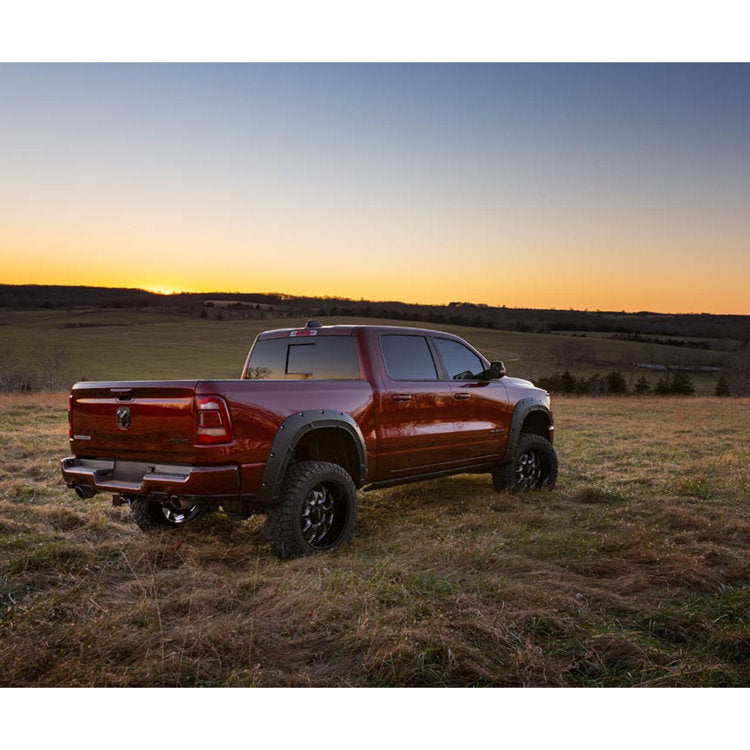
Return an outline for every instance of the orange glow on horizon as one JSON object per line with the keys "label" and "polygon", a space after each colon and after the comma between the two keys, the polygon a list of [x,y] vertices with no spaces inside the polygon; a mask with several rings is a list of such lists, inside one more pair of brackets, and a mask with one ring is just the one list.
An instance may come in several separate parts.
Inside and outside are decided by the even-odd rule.
{"label": "orange glow on horizon", "polygon": [[635,273],[618,273],[616,278],[591,271],[586,276],[556,272],[535,278],[516,271],[512,274],[492,273],[486,278],[415,277],[387,279],[388,274],[374,272],[367,278],[356,275],[347,278],[346,273],[314,272],[266,274],[262,276],[214,273],[208,279],[204,273],[200,279],[178,273],[164,274],[164,281],[144,281],[135,276],[88,272],[81,270],[46,269],[34,274],[13,272],[3,274],[2,284],[77,285],[140,289],[164,296],[183,293],[252,293],[323,297],[433,305],[445,305],[456,301],[510,308],[598,310],[636,312],[679,313],[750,314],[741,276],[709,294],[705,277],[680,275],[679,284],[670,287],[657,276],[645,278]]}
{"label": "orange glow on horizon", "polygon": [[332,230],[314,234],[281,226],[234,234],[220,230],[218,221],[185,230],[166,224],[132,221],[133,229],[115,221],[72,225],[59,216],[49,216],[46,223],[36,225],[19,211],[0,239],[3,268],[0,283],[98,286],[141,289],[164,295],[183,292],[266,293],[441,305],[456,301],[516,308],[645,311],[676,313],[750,314],[750,302],[746,290],[748,259],[739,233],[721,238],[727,249],[722,255],[703,252],[704,240],[701,236],[671,236],[623,231],[611,237],[591,229],[591,236],[580,237],[548,227],[494,237],[393,236],[337,237]]}
{"label": "orange glow on horizon", "polygon": [[168,286],[156,284],[154,284],[140,287],[145,291],[164,296],[169,296],[183,293],[185,290],[174,288]]}

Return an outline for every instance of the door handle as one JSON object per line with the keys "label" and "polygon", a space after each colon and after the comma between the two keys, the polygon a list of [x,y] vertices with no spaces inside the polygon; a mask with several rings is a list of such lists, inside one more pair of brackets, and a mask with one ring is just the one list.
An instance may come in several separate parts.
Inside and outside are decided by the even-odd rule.
{"label": "door handle", "polygon": [[464,400],[469,399],[471,395],[470,393],[462,392],[456,392],[458,393],[454,393],[454,399],[460,400]]}
{"label": "door handle", "polygon": [[392,400],[398,402],[403,402],[410,401],[412,397],[410,394],[396,394],[392,395]]}

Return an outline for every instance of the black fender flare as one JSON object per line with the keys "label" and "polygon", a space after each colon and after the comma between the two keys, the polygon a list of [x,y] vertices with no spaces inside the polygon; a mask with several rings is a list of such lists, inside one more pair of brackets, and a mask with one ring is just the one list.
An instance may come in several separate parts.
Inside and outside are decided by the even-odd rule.
{"label": "black fender flare", "polygon": [[506,452],[506,458],[511,457],[520,437],[523,424],[527,416],[532,412],[541,411],[546,415],[549,421],[550,430],[554,429],[554,424],[552,415],[547,405],[545,400],[539,397],[528,397],[517,402],[512,415]]}
{"label": "black fender flare", "polygon": [[340,411],[328,409],[318,409],[298,412],[287,417],[280,425],[273,440],[265,466],[256,500],[262,505],[273,505],[278,501],[287,468],[297,445],[301,438],[311,431],[324,428],[333,428],[342,430],[353,440],[358,456],[357,476],[351,477],[356,487],[360,487],[364,484],[367,474],[367,456],[364,438],[358,425],[351,415]]}

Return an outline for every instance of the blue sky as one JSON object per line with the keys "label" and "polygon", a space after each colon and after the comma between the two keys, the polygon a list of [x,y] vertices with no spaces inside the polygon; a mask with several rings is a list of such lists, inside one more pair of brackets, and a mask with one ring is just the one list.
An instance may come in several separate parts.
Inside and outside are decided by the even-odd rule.
{"label": "blue sky", "polygon": [[9,283],[91,283],[155,288],[278,291],[431,302],[458,300],[523,306],[749,313],[744,286],[750,274],[750,68],[746,65],[547,64],[329,65],[0,65],[0,232]]}

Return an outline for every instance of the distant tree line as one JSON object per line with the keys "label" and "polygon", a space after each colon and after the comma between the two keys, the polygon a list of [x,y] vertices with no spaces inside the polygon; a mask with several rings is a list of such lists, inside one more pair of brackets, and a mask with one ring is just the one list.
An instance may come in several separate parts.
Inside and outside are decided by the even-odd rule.
{"label": "distant tree line", "polygon": [[[612,370],[604,375],[576,376],[567,369],[562,374],[558,371],[550,375],[537,378],[534,383],[539,387],[556,394],[575,395],[626,395],[631,394],[637,396],[691,396],[696,393],[692,378],[688,372],[682,371],[665,372],[654,384],[643,373],[630,387],[622,370]],[[718,397],[741,396],[750,396],[750,353],[743,357],[735,357],[728,367],[728,372],[720,375],[715,385],[713,393]]]}
{"label": "distant tree line", "polygon": [[711,349],[711,345],[709,341],[691,341],[683,339],[662,338],[645,336],[636,332],[635,334],[618,334],[608,337],[613,340],[621,340],[645,343],[651,343],[666,346],[694,348],[709,350]]}
{"label": "distant tree line", "polygon": [[[282,293],[242,293],[220,292],[161,295],[142,290],[76,286],[0,285],[0,308],[12,309],[147,308],[200,317],[208,301],[227,301],[241,306],[234,310],[238,317],[264,314],[255,305],[271,305],[276,318],[308,315],[365,317],[478,327],[536,333],[597,331],[625,335],[658,336],[675,340],[679,337],[730,339],[746,345],[750,342],[750,316],[697,314],[675,315],[646,312],[553,310],[513,308],[455,301],[445,305],[425,305],[391,301],[378,302],[337,297],[292,296]],[[704,348],[704,342],[691,342],[688,346]]]}
{"label": "distant tree line", "polygon": [[625,395],[630,394],[638,396],[654,395],[663,396],[691,396],[695,394],[695,388],[691,377],[688,372],[679,371],[662,375],[654,386],[643,374],[630,389],[624,374],[619,370],[613,370],[603,375],[595,374],[589,377],[573,375],[568,369],[561,373],[557,372],[549,376],[538,378],[535,385],[557,394],[602,396],[607,395]]}

